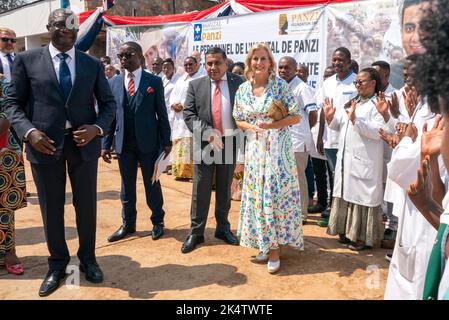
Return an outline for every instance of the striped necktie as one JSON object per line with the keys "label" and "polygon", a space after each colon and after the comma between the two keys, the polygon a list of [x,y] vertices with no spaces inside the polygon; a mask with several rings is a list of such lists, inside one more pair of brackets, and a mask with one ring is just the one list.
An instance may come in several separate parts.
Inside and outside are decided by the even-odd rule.
{"label": "striped necktie", "polygon": [[135,93],[135,83],[133,77],[134,79],[134,74],[130,72],[128,75],[129,80],[128,85],[128,92],[130,96],[133,96]]}

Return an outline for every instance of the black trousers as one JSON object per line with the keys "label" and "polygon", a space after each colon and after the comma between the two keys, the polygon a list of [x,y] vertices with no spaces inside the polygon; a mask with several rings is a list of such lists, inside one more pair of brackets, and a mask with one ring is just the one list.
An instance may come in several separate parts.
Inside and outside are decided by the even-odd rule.
{"label": "black trousers", "polygon": [[317,191],[317,203],[323,205],[321,206],[327,207],[328,202],[327,181],[327,165],[326,160],[319,159],[311,157],[313,166],[313,172],[314,172]]}
{"label": "black trousers", "polygon": [[74,143],[72,133],[65,137],[63,153],[57,163],[49,164],[31,164],[32,173],[36,185],[48,249],[50,254],[48,261],[50,271],[59,270],[65,270],[70,260],[70,254],[65,239],[64,210],[66,195],[66,186],[67,172],[71,183],[73,198],[73,204],[76,214],[76,222],[79,239],[79,249],[77,255],[83,264],[96,262],[95,254],[96,232],[96,205],[97,183],[97,172],[98,160],[87,162],[82,160],[79,149]]}
{"label": "black trousers", "polygon": [[164,221],[163,198],[160,182],[151,183],[155,163],[160,153],[158,151],[146,154],[139,153],[136,143],[126,143],[121,154],[117,155],[122,182],[120,195],[122,204],[122,220],[124,225],[135,227],[137,214],[136,205],[137,196],[136,195],[136,183],[138,168],[138,164],[140,164],[144,185],[146,200],[148,207],[152,210],[151,219],[153,225],[163,225]]}
{"label": "black trousers", "polygon": [[[217,225],[216,232],[224,232],[230,230],[230,224],[228,220],[228,215],[231,205],[231,186],[235,167],[237,144],[235,137],[222,138],[224,145],[224,149],[215,156],[221,159],[220,163],[213,163],[209,164],[204,162],[194,164],[193,184],[191,210],[191,225],[190,234],[203,235],[205,228],[210,204],[212,189],[213,177],[215,171],[215,187],[216,185],[215,196],[216,200],[215,205],[215,216]],[[231,159],[226,159],[227,153],[231,154]],[[215,157],[214,151],[210,154]],[[229,152],[229,148],[232,148],[232,152]]]}

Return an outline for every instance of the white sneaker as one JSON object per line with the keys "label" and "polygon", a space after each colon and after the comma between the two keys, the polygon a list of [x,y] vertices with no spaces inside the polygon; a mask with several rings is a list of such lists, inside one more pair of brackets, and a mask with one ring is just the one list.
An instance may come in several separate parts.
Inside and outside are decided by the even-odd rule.
{"label": "white sneaker", "polygon": [[273,273],[277,272],[280,268],[280,260],[276,260],[278,261],[268,261],[267,268],[269,273]]}
{"label": "white sneaker", "polygon": [[256,262],[259,262],[264,263],[268,261],[268,255],[266,255],[261,252],[259,252],[257,256],[255,258]]}

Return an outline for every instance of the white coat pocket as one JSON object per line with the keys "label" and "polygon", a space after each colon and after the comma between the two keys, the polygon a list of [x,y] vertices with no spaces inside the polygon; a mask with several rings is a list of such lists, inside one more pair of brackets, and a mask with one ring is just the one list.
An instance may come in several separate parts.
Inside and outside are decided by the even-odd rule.
{"label": "white coat pocket", "polygon": [[412,283],[414,278],[415,273],[416,251],[416,247],[406,247],[399,245],[394,249],[397,250],[398,260],[398,265],[399,273],[406,279]]}
{"label": "white coat pocket", "polygon": [[350,168],[348,168],[350,171],[351,175],[359,179],[364,180],[369,180],[373,178],[374,172],[374,162],[371,160],[362,157],[355,152],[354,151],[353,156]]}

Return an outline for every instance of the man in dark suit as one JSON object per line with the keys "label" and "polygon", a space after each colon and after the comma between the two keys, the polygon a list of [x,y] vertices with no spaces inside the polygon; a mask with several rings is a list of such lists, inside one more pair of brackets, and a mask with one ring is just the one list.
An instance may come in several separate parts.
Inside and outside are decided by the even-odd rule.
{"label": "man in dark suit", "polygon": [[136,229],[136,183],[138,164],[140,164],[144,183],[147,204],[152,211],[151,220],[153,225],[152,236],[153,240],[159,239],[163,234],[164,219],[163,200],[161,186],[159,180],[152,184],[152,176],[156,160],[163,149],[165,153],[164,158],[168,156],[171,150],[171,143],[170,136],[171,132],[165,104],[162,78],[143,71],[140,62],[143,58],[142,49],[139,44],[132,42],[127,42],[120,48],[118,56],[125,71],[124,75],[119,75],[110,79],[109,81],[117,106],[116,118],[108,135],[104,138],[103,143],[102,158],[110,164],[112,140],[115,131],[115,150],[117,154],[122,182],[121,192],[122,210],[122,226],[107,239],[111,242],[119,240],[130,234],[134,233]]}
{"label": "man in dark suit", "polygon": [[[65,269],[71,259],[65,239],[64,222],[64,213],[66,178],[67,171],[71,182],[79,240],[78,256],[80,261],[80,270],[84,272],[88,281],[98,283],[103,281],[103,274],[96,261],[95,252],[96,228],[96,192],[98,159],[101,151],[101,135],[108,130],[115,114],[115,101],[107,82],[100,61],[74,48],[78,30],[74,21],[77,17],[68,10],[58,9],[50,13],[47,27],[51,37],[51,43],[47,46],[18,54],[15,59],[11,83],[6,101],[6,111],[16,132],[27,144],[27,158],[30,162],[33,176],[37,189],[49,254],[49,271],[39,290],[39,296],[47,296],[57,289],[66,275]],[[94,97],[98,105],[98,115],[95,110]]]}
{"label": "man in dark suit", "polygon": [[[196,245],[204,242],[204,232],[210,204],[214,171],[216,175],[216,198],[215,215],[217,223],[215,237],[224,240],[227,244],[238,245],[238,239],[231,233],[228,215],[231,205],[231,186],[234,170],[237,144],[234,132],[236,125],[232,116],[235,94],[239,86],[243,81],[242,77],[227,72],[226,55],[222,48],[214,47],[205,53],[205,65],[208,76],[202,77],[190,82],[183,112],[186,125],[193,132],[194,140],[193,144],[194,170],[191,212],[191,228],[188,237],[182,247],[181,252],[187,253],[195,249]],[[210,151],[213,145],[211,154],[215,161],[206,161],[208,148]],[[194,146],[200,145],[200,150]],[[199,155],[202,159],[197,159]]]}

